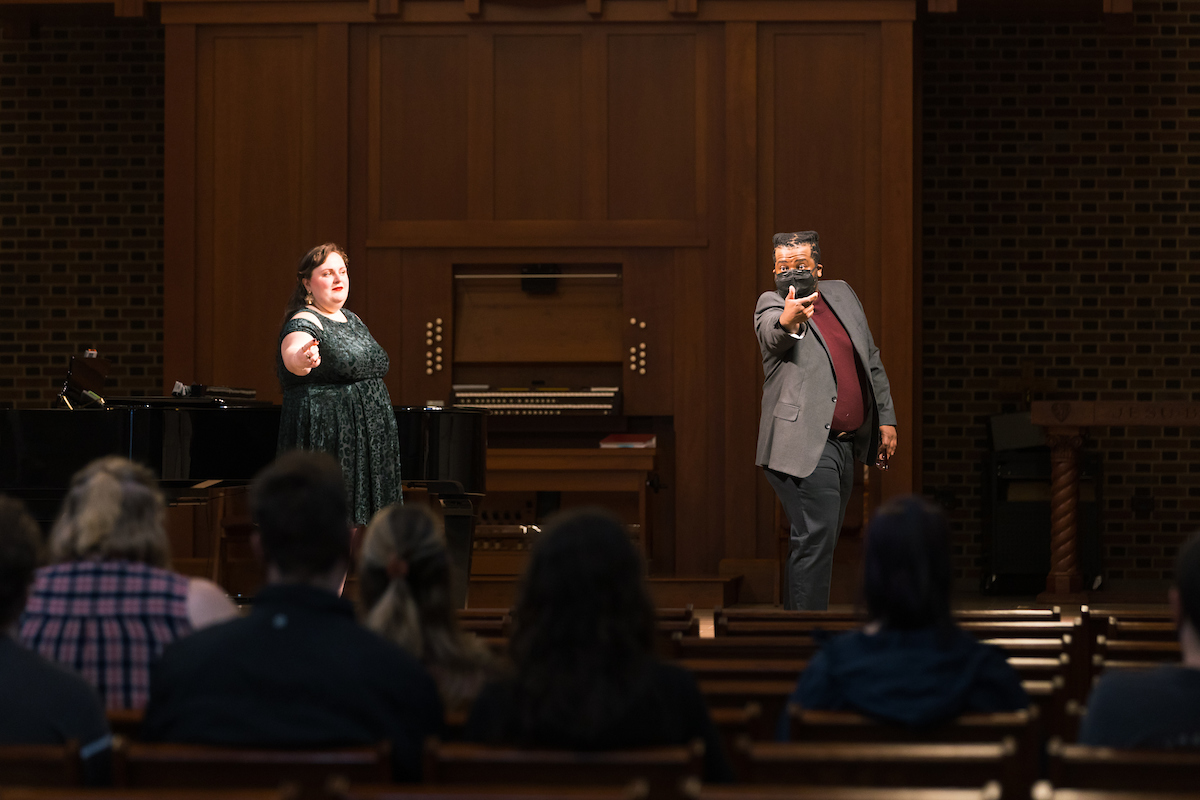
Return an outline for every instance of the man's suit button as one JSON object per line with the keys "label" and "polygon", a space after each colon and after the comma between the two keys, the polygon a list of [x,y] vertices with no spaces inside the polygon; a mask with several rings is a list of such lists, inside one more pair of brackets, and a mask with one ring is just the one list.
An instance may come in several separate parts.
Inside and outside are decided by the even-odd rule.
{"label": "man's suit button", "polygon": [[825,426],[824,426],[827,430],[831,428],[831,425],[829,424],[825,424]]}
{"label": "man's suit button", "polygon": [[837,399],[837,398],[835,395],[832,399],[832,402],[836,403]]}

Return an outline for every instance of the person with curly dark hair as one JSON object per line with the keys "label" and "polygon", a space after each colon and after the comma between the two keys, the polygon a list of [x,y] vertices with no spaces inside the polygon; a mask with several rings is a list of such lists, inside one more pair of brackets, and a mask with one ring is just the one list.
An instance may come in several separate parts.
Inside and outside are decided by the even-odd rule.
{"label": "person with curly dark hair", "polygon": [[700,738],[705,744],[705,780],[730,780],[733,774],[694,678],[685,670],[655,658],[655,612],[644,578],[644,565],[619,519],[600,509],[580,509],[552,519],[535,545],[519,591],[510,646],[514,675],[486,686],[473,706],[464,735],[471,741],[580,750],[606,750],[684,744]]}

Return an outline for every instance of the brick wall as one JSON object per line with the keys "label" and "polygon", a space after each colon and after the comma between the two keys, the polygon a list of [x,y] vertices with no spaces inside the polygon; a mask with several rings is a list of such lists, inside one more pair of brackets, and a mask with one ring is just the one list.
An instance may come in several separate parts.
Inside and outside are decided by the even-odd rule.
{"label": "brick wall", "polygon": [[[980,462],[988,448],[988,417],[1002,412],[1028,410],[1027,399],[1200,401],[1200,62],[1200,1],[1136,0],[1133,27],[1107,33],[1104,24],[1004,23],[929,17],[924,24],[921,125],[923,286],[923,477],[926,491],[952,506],[956,543],[956,573],[963,581],[979,577],[982,547]],[[1200,428],[1130,428],[1094,431],[1091,444],[1103,461],[1104,556],[1107,576],[1117,584],[1168,578],[1176,548],[1186,534],[1200,527]]]}
{"label": "brick wall", "polygon": [[141,19],[75,27],[44,27],[25,38],[0,40],[0,287],[0,400],[27,407],[48,406],[56,394],[70,356],[92,346],[114,364],[109,381],[111,395],[160,394],[162,373],[163,102],[163,27]]}

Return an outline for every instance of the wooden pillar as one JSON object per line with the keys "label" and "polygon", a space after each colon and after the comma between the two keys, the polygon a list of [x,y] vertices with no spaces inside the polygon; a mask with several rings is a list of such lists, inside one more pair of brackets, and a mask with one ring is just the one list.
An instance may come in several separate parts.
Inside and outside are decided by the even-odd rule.
{"label": "wooden pillar", "polygon": [[1057,596],[1082,591],[1082,579],[1079,571],[1076,551],[1078,520],[1079,472],[1079,451],[1083,442],[1083,430],[1077,427],[1052,427],[1047,430],[1047,442],[1051,448],[1051,545],[1050,571],[1047,577],[1046,593]]}

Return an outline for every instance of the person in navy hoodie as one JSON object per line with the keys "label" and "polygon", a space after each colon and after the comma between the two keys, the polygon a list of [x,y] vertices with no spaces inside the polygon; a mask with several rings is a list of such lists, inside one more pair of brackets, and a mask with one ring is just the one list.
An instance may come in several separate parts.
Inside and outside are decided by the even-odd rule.
{"label": "person in navy hoodie", "polygon": [[[863,629],[829,639],[801,675],[790,702],[806,709],[855,711],[880,720],[912,727],[924,727],[948,721],[962,714],[1019,710],[1030,705],[1019,678],[999,648],[982,644],[955,624],[951,610],[952,575],[946,518],[938,508],[918,497],[906,496],[884,504],[870,523],[865,540],[862,589],[869,621]],[[786,712],[779,724],[779,737],[786,740],[789,728]]]}

